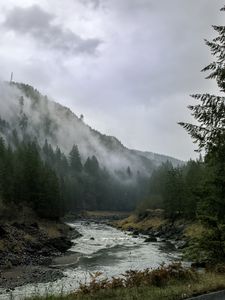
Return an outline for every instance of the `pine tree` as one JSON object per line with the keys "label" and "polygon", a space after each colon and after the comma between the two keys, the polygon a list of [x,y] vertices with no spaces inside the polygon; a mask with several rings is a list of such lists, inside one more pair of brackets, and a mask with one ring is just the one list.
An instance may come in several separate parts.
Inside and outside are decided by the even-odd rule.
{"label": "pine tree", "polygon": [[92,158],[90,158],[88,157],[84,165],[84,168],[85,170],[88,174],[93,176],[96,177],[99,175],[100,167],[99,169],[99,164],[97,159],[96,156],[92,156]]}
{"label": "pine tree", "polygon": [[[200,103],[193,106],[189,106],[193,116],[198,121],[198,125],[186,123],[179,123],[184,127],[199,146],[198,151],[204,149],[206,155],[205,160],[209,174],[208,179],[208,187],[210,186],[211,191],[214,190],[214,200],[211,196],[211,207],[213,210],[215,215],[219,216],[224,213],[225,214],[225,189],[224,185],[225,177],[225,154],[225,97],[207,94],[198,94],[193,96],[194,98],[200,101]],[[212,54],[217,59],[202,70],[203,71],[210,71],[210,74],[205,78],[210,79],[215,79],[219,88],[221,93],[225,94],[225,26],[213,26],[214,29],[219,35],[211,41],[206,41],[206,43],[210,48]],[[221,10],[225,11],[225,7]],[[225,215],[223,217],[225,221]]]}
{"label": "pine tree", "polygon": [[[204,149],[208,153],[221,146],[221,142],[224,146],[225,140],[224,138],[225,134],[225,96],[218,96],[207,94],[196,94],[191,96],[201,102],[193,106],[189,106],[193,116],[197,120],[199,125],[190,124],[181,122],[182,123],[178,123],[183,126],[193,138],[195,142],[199,144],[199,150]],[[206,44],[210,49],[212,54],[217,59],[202,70],[203,72],[210,71],[210,74],[205,78],[210,79],[216,79],[218,87],[223,94],[225,91],[225,26],[213,26],[213,28],[219,35],[211,41],[206,40]],[[225,7],[220,10],[225,11]]]}
{"label": "pine tree", "polygon": [[126,172],[127,172],[127,176],[130,178],[131,178],[133,174],[132,173],[131,168],[130,170],[130,166],[128,166]]}
{"label": "pine tree", "polygon": [[82,165],[79,151],[77,146],[75,145],[73,145],[71,152],[70,151],[69,156],[70,166],[73,172],[81,172],[82,170]]}
{"label": "pine tree", "polygon": [[0,158],[1,160],[4,156],[5,150],[5,143],[3,138],[1,136],[0,138]]}

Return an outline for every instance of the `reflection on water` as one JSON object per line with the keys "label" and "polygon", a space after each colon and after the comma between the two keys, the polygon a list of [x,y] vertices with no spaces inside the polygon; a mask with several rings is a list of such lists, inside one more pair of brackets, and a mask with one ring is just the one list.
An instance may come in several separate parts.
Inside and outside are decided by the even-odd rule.
{"label": "reflection on water", "polygon": [[[100,224],[83,222],[75,222],[68,225],[75,227],[83,236],[75,240],[74,245],[70,250],[77,253],[79,258],[78,262],[75,267],[73,263],[70,267],[66,266],[64,273],[65,277],[53,283],[45,284],[27,285],[16,289],[12,292],[14,299],[21,299],[34,294],[39,294],[69,292],[74,290],[78,287],[80,282],[88,282],[91,273],[99,271],[108,277],[122,274],[129,269],[136,269],[155,268],[164,263],[168,263],[178,258],[178,255],[173,248],[170,248],[163,243],[144,243],[145,237],[134,237],[104,224]],[[0,290],[0,299],[8,299],[13,296],[8,294],[3,290]]]}

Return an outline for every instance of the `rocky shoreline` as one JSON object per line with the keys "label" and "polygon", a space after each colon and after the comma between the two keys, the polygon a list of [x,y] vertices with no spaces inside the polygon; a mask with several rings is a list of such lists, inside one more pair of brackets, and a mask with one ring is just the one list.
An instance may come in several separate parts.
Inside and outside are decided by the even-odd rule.
{"label": "rocky shoreline", "polygon": [[182,220],[175,222],[171,223],[170,221],[168,222],[164,219],[163,212],[159,210],[148,210],[141,214],[137,215],[132,215],[125,219],[113,222],[110,222],[110,224],[118,229],[130,232],[134,237],[139,236],[137,235],[142,235],[146,236],[145,242],[164,242],[168,243],[172,246],[177,250],[181,250],[188,246],[188,239],[185,234],[185,231],[187,227],[187,224],[183,223]]}
{"label": "rocky shoreline", "polygon": [[6,290],[4,291],[9,292],[13,290],[17,287],[18,287],[29,284],[44,283],[52,282],[57,280],[63,277],[63,274],[61,270],[55,270],[45,266],[19,266],[17,267],[12,267],[11,269],[5,270],[0,272],[0,288]]}
{"label": "rocky shoreline", "polygon": [[147,236],[145,240],[145,242],[169,242],[174,245],[175,249],[182,249],[188,245],[188,241],[186,239],[184,235],[185,225],[181,225],[177,226],[176,225],[166,224],[167,225],[163,225],[156,229],[152,228],[148,229],[149,230],[142,229],[138,230],[133,228],[128,228],[127,232],[128,231],[131,232],[134,237],[140,235],[142,235]]}
{"label": "rocky shoreline", "polygon": [[74,229],[63,223],[57,222],[41,221],[37,220],[34,222],[24,222],[4,223],[0,224],[0,288],[10,291],[16,287],[32,283],[42,283],[54,281],[63,277],[62,269],[52,268],[52,264],[55,258],[62,257],[73,244],[71,240],[79,236],[79,233]]}

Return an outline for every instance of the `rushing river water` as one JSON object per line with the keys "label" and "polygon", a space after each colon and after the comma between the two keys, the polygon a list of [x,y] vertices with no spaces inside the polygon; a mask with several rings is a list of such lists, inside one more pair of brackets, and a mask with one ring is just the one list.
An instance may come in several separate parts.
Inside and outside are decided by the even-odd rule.
{"label": "rushing river water", "polygon": [[79,282],[86,282],[90,279],[90,274],[99,271],[105,276],[109,277],[121,274],[130,269],[136,269],[155,268],[164,263],[168,263],[178,258],[178,254],[172,250],[164,243],[144,243],[145,237],[143,236],[133,237],[129,234],[118,230],[104,224],[99,224],[92,222],[87,222],[86,221],[70,223],[69,225],[76,228],[83,236],[74,241],[74,246],[69,250],[74,252],[75,261],[68,265],[63,266],[64,277],[56,282],[45,284],[28,285],[16,288],[12,293],[7,293],[0,289],[0,299],[21,299],[36,294],[41,294],[52,293],[57,294],[62,292],[67,293],[74,290],[79,286]]}

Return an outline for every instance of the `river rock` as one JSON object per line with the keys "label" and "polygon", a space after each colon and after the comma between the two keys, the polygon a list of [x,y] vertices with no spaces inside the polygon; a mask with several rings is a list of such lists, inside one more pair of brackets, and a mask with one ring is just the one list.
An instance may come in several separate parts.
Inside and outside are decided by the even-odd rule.
{"label": "river rock", "polygon": [[4,288],[9,290],[9,291],[14,289],[16,287],[21,286],[27,284],[34,284],[38,282],[46,283],[49,282],[54,281],[63,277],[63,273],[59,270],[54,270],[46,267],[28,266],[20,266],[14,268],[10,270],[2,271],[2,273],[0,279],[0,288]]}
{"label": "river rock", "polygon": [[183,240],[184,241],[181,241],[177,242],[176,247],[176,249],[183,249],[188,246],[188,242]]}
{"label": "river rock", "polygon": [[133,232],[133,236],[137,236],[141,233],[137,230],[134,230]]}
{"label": "river rock", "polygon": [[147,237],[144,242],[148,243],[149,242],[157,242],[157,241],[156,237],[152,236],[148,237]]}
{"label": "river rock", "polygon": [[127,229],[128,232],[131,232],[135,229],[133,227],[129,226]]}
{"label": "river rock", "polygon": [[69,240],[70,239],[76,239],[83,236],[83,235],[78,232],[75,228],[70,227],[68,235]]}
{"label": "river rock", "polygon": [[206,262],[195,262],[191,264],[191,267],[196,268],[205,268],[206,266]]}
{"label": "river rock", "polygon": [[6,231],[3,227],[3,226],[0,225],[0,239],[6,236],[7,232]]}
{"label": "river rock", "polygon": [[61,236],[63,237],[53,238],[48,240],[45,245],[48,246],[53,247],[59,251],[61,252],[65,252],[67,250],[71,247],[72,247],[73,243],[68,238]]}

